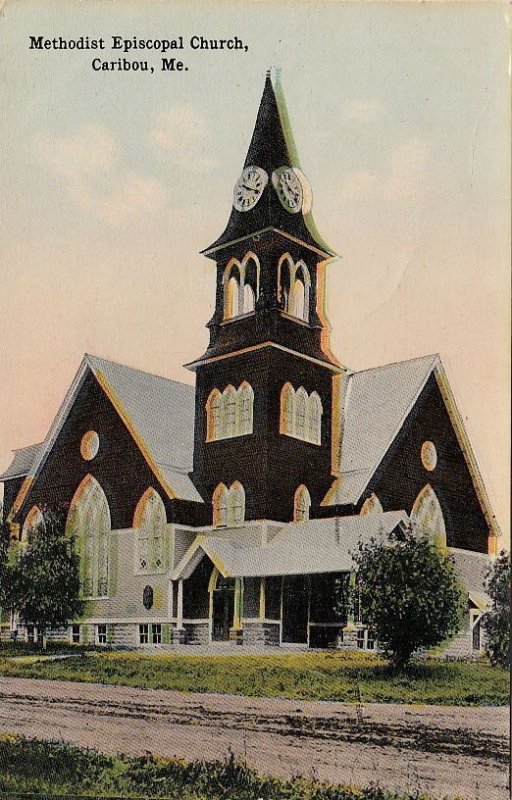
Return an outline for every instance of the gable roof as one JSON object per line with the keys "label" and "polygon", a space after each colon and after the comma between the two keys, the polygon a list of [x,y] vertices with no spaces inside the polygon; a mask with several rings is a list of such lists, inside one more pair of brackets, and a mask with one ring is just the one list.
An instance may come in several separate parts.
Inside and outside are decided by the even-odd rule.
{"label": "gable roof", "polygon": [[86,355],[86,359],[99,382],[112,399],[112,394],[121,403],[133,426],[150,450],[157,464],[187,472],[192,469],[194,425],[194,387],[166,378],[161,377],[94,356]]}
{"label": "gable roof", "polygon": [[282,525],[280,532],[266,546],[240,538],[238,529],[223,531],[221,536],[217,536],[216,531],[198,536],[171,575],[173,580],[189,576],[206,553],[223,577],[250,577],[342,572],[350,571],[354,566],[352,555],[356,551],[359,542],[367,541],[373,537],[387,536],[399,526],[403,527],[408,524],[408,516],[403,510],[369,515],[318,519]]}
{"label": "gable roof", "polygon": [[13,451],[14,455],[12,462],[9,466],[0,476],[0,480],[7,480],[26,476],[35,460],[43,447],[43,442],[38,444],[30,445]]}
{"label": "gable roof", "polygon": [[457,572],[461,582],[468,592],[470,598],[479,609],[484,610],[492,606],[491,599],[486,591],[486,579],[489,568],[492,567],[493,559],[486,554],[455,548],[450,548],[449,551],[454,561]]}
{"label": "gable roof", "polygon": [[337,457],[339,475],[321,504],[326,506],[356,504],[394,441],[432,374],[435,378],[463,454],[484,515],[490,530],[495,536],[499,536],[499,530],[470,441],[439,355],[430,355],[349,374],[339,386],[344,396],[340,398],[341,418],[341,444]]}
{"label": "gable roof", "polygon": [[439,360],[438,354],[422,357],[356,372],[348,376],[342,387],[345,397],[341,399],[342,413],[342,428],[341,445],[338,457],[340,476],[324,500],[323,505],[343,505],[357,502],[400,429]]}
{"label": "gable roof", "polygon": [[[43,444],[22,449],[34,452],[33,460],[25,475],[25,480],[15,501],[11,515],[18,511],[42,468],[66,420],[88,374],[92,372],[135,440],[145,459],[169,497],[203,502],[188,475],[192,465],[194,422],[194,388],[176,381],[157,376],[104,359],[86,354]],[[29,452],[22,459],[25,466],[29,459]],[[9,474],[13,469],[16,458],[8,469]]]}

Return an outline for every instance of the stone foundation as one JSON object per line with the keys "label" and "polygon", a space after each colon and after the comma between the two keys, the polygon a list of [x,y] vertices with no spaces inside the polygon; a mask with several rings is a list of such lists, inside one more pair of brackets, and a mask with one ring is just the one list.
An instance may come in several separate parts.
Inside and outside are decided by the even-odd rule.
{"label": "stone foundation", "polygon": [[259,622],[246,622],[243,626],[242,636],[243,645],[252,646],[279,646],[280,642],[280,634],[279,623]]}
{"label": "stone foundation", "polygon": [[352,625],[346,625],[342,630],[342,638],[338,645],[339,649],[357,649],[357,628]]}
{"label": "stone foundation", "polygon": [[191,645],[197,644],[198,645],[209,645],[209,623],[205,621],[200,623],[184,623],[183,627],[185,631],[185,643]]}

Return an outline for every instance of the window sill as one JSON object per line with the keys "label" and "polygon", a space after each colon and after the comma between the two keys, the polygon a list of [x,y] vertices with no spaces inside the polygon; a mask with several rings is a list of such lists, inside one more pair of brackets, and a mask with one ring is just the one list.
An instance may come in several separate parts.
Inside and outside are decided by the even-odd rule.
{"label": "window sill", "polygon": [[109,599],[109,595],[101,596],[88,596],[80,595],[80,599],[84,601],[94,601],[107,600]]}
{"label": "window sill", "polygon": [[234,439],[241,438],[252,435],[253,431],[245,433],[237,433],[232,435],[220,437],[213,439],[206,439],[205,441],[207,444]]}
{"label": "window sill", "polygon": [[136,576],[150,577],[159,575],[163,575],[168,572],[168,568],[160,568],[162,569],[147,571],[135,570],[133,574]]}
{"label": "window sill", "polygon": [[287,433],[283,431],[280,431],[280,435],[285,436],[288,438],[303,442],[307,444],[311,444],[318,447],[322,447],[321,442],[318,442],[297,436],[293,434]]}
{"label": "window sill", "polygon": [[222,326],[241,320],[243,320],[255,316],[255,310],[248,312],[235,316],[228,318],[222,320],[220,324]]}

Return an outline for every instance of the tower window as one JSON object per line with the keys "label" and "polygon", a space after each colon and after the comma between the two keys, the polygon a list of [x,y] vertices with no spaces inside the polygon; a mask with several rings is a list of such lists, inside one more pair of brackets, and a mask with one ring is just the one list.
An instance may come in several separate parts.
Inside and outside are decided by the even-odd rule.
{"label": "tower window", "polygon": [[290,255],[287,252],[280,260],[278,266],[278,292],[282,309],[290,315],[305,321],[309,321],[309,309],[311,280],[308,268],[303,261],[294,262]]}
{"label": "tower window", "polygon": [[229,489],[222,483],[218,485],[213,495],[212,503],[213,509],[213,525],[216,527],[234,527],[243,524],[245,517],[245,492],[243,486],[237,481],[231,485]]}
{"label": "tower window", "polygon": [[252,434],[253,430],[253,417],[254,393],[250,384],[244,381],[237,390],[230,384],[222,393],[217,389],[212,390],[206,404],[206,441],[212,441]]}
{"label": "tower window", "polygon": [[298,487],[295,493],[294,500],[294,521],[297,522],[308,520],[310,515],[311,498],[308,490],[306,486],[302,485]]}
{"label": "tower window", "polygon": [[260,267],[259,262],[254,253],[249,252],[240,263],[237,259],[232,259],[227,265],[223,275],[224,295],[224,320],[229,320],[244,314],[252,313],[255,309],[256,300],[259,294],[259,283]]}
{"label": "tower window", "polygon": [[286,383],[281,390],[280,403],[280,433],[289,436],[320,445],[321,441],[321,429],[323,409],[320,397],[315,390],[309,396],[303,386],[295,391],[290,383]]}

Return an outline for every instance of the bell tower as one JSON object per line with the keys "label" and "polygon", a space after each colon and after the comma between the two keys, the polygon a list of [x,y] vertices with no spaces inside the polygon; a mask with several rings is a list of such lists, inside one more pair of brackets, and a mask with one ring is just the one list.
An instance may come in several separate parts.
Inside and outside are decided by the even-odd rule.
{"label": "bell tower", "polygon": [[[216,263],[216,293],[214,314],[208,324],[210,339],[206,353],[187,366],[196,372],[196,401],[194,467],[191,477],[206,502],[212,501],[214,522],[225,523],[224,497],[234,490],[244,493],[244,519],[293,519],[295,492],[304,485],[311,499],[311,514],[332,483],[331,454],[332,378],[343,370],[329,349],[329,325],[324,312],[326,264],[335,257],[316,231],[311,212],[312,194],[297,158],[282,94],[268,73],[248,153],[234,188],[230,217],[222,235],[202,253]],[[232,513],[228,525],[239,519]]]}

